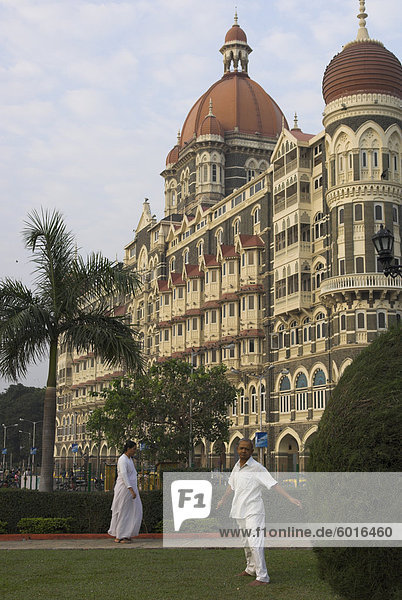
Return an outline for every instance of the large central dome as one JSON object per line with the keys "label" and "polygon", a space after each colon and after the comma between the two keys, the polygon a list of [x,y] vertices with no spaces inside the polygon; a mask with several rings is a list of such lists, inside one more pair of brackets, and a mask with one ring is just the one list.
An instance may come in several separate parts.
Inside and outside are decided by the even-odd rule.
{"label": "large central dome", "polygon": [[[210,101],[212,99],[213,113],[220,123],[224,132],[237,131],[244,133],[255,134],[275,138],[281,132],[284,116],[281,110],[274,100],[267,94],[261,86],[251,79],[246,73],[233,71],[225,74],[220,80],[215,83],[199,98],[190,111],[184,123],[181,135],[181,144],[191,141],[195,133],[197,138],[201,133],[201,125],[209,110]],[[285,127],[287,123],[285,119]]]}
{"label": "large central dome", "polygon": [[219,122],[223,132],[237,132],[254,135],[256,134],[276,139],[282,129],[282,122],[287,127],[287,123],[281,110],[274,100],[265,92],[263,88],[248,76],[248,57],[252,50],[248,44],[246,34],[238,25],[236,15],[234,24],[225,37],[225,42],[220,51],[223,55],[225,72],[222,78],[211,86],[198,100],[191,109],[184,123],[181,134],[181,146],[202,134],[202,125],[206,116],[211,113],[211,105],[213,109],[213,114]]}

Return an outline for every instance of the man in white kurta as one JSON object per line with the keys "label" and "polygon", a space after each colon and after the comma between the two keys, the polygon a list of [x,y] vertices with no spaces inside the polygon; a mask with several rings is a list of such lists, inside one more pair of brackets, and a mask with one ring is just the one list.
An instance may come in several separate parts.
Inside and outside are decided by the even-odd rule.
{"label": "man in white kurta", "polygon": [[124,453],[119,457],[117,468],[118,475],[115,486],[112,507],[112,517],[108,533],[115,537],[115,541],[127,541],[139,533],[142,520],[142,503],[139,495],[137,481],[137,472],[134,465],[133,458],[136,451],[136,444],[132,442],[133,446],[126,448],[126,444]]}
{"label": "man in white kurta", "polygon": [[291,502],[301,507],[300,501],[293,498],[286,492],[270,474],[266,468],[252,458],[253,446],[251,440],[241,440],[238,447],[239,460],[235,465],[229,478],[227,491],[217,506],[217,508],[223,505],[227,497],[234,492],[230,517],[236,519],[239,530],[248,530],[249,535],[244,537],[244,548],[246,559],[246,569],[238,575],[245,576],[256,576],[256,580],[249,584],[255,586],[268,584],[269,580],[265,559],[264,544],[265,510],[262,496],[262,492],[272,488]]}

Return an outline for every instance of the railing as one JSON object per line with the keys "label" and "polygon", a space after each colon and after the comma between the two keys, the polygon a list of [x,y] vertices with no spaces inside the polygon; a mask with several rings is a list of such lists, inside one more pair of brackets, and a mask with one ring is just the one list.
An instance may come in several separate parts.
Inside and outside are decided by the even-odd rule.
{"label": "railing", "polygon": [[327,279],[322,282],[320,287],[319,296],[323,295],[333,291],[348,289],[366,289],[377,288],[381,289],[386,288],[393,288],[402,289],[402,282],[398,279],[387,278],[384,274],[376,273],[363,273],[361,274],[353,274],[340,276]]}

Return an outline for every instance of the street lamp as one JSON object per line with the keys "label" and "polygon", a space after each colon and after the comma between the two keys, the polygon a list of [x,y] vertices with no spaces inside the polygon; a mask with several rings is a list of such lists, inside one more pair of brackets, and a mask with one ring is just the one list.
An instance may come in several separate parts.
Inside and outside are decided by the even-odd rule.
{"label": "street lamp", "polygon": [[3,457],[2,461],[3,471],[3,477],[4,479],[5,464],[5,460],[7,451],[6,446],[6,433],[8,428],[20,426],[17,424],[15,424],[7,426],[3,423],[2,425],[3,429]]}
{"label": "street lamp", "polygon": [[394,237],[391,231],[390,231],[381,224],[380,228],[376,234],[372,236],[372,241],[378,255],[379,260],[383,267],[383,272],[385,276],[394,278],[398,276],[402,277],[402,266],[397,264],[392,265],[391,263],[394,259],[393,248],[394,250]]}
{"label": "street lamp", "polygon": [[[32,447],[35,448],[36,430],[36,426],[37,424],[42,422],[42,420],[36,421],[32,421],[28,419],[20,418],[19,421],[22,422],[28,422],[32,424],[33,426],[32,443]],[[32,474],[34,474],[35,462],[35,454],[31,454],[31,462]]]}

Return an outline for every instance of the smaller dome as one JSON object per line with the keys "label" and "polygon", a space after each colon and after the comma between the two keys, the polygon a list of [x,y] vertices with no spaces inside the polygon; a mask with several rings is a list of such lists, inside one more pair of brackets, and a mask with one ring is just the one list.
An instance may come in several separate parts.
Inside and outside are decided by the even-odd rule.
{"label": "smaller dome", "polygon": [[218,135],[224,138],[224,132],[222,126],[217,118],[213,115],[207,115],[204,119],[201,125],[200,130],[200,135]]}
{"label": "smaller dome", "polygon": [[179,146],[176,144],[170,151],[167,156],[166,161],[166,167],[170,164],[174,164],[178,161],[179,155]]}
{"label": "smaller dome", "polygon": [[239,41],[247,43],[247,37],[243,29],[236,23],[227,31],[225,38],[225,43],[236,41]]}

